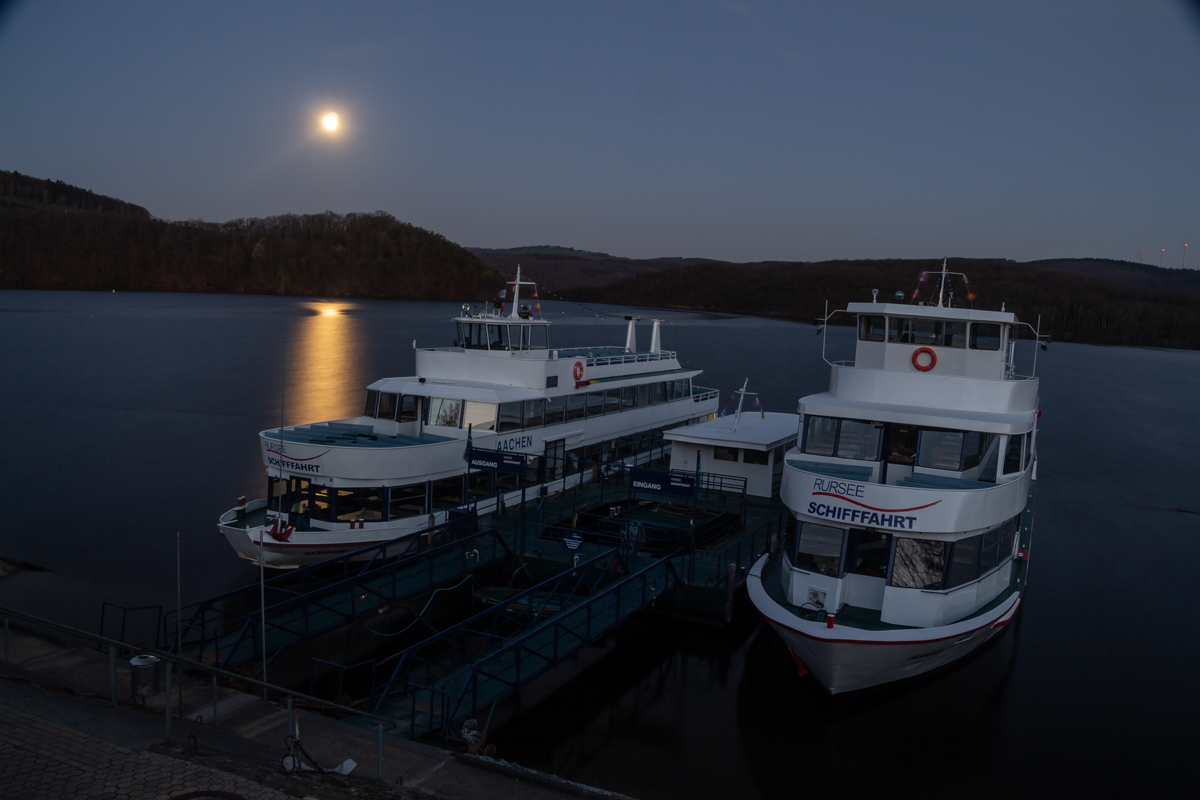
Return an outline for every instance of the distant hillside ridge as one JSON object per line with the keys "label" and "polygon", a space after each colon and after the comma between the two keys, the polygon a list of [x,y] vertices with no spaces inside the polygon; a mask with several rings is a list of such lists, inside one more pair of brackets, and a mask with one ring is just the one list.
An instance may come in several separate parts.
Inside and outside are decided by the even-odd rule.
{"label": "distant hillside ridge", "polygon": [[15,172],[0,171],[0,206],[35,208],[59,211],[92,211],[146,218],[151,216],[147,209],[115,198],[105,196],[67,184],[60,180],[38,179]]}
{"label": "distant hillside ridge", "polygon": [[0,202],[0,288],[251,293],[376,298],[478,301],[491,297],[505,284],[502,276],[464,248],[435,233],[397,220],[385,212],[280,216],[215,223],[197,221],[171,222],[153,218],[145,209],[56,182],[43,181],[59,193],[36,195],[34,179],[6,180],[16,173],[0,173],[0,184],[19,187],[15,202]]}
{"label": "distant hillside ridge", "polygon": [[[784,317],[810,322],[822,314],[827,300],[831,310],[842,308],[850,301],[871,301],[871,289],[879,289],[879,301],[894,301],[894,293],[902,290],[908,303],[914,290],[920,289],[919,301],[937,300],[934,273],[941,269],[941,259],[919,260],[857,260],[755,264],[711,262],[644,272],[601,287],[584,286],[561,291],[563,298],[584,301]],[[1014,311],[1022,321],[1035,325],[1040,314],[1043,332],[1052,331],[1055,339],[1102,344],[1200,349],[1200,296],[1184,292],[1138,288],[1082,274],[1004,260],[949,259],[948,269],[967,274],[975,308]],[[969,306],[968,288],[956,277],[951,285],[956,306]],[[843,315],[833,318],[834,324],[851,322]],[[930,274],[923,283],[918,281],[922,272]]]}
{"label": "distant hillside ridge", "polygon": [[517,266],[521,267],[523,277],[535,281],[541,290],[552,293],[576,287],[600,287],[621,279],[672,267],[708,263],[709,259],[687,258],[634,259],[555,247],[531,247],[500,250],[473,248],[472,251],[509,280],[515,276]]}
{"label": "distant hillside ridge", "polygon": [[1064,258],[1031,261],[1026,263],[1044,269],[1102,279],[1125,285],[1139,288],[1178,291],[1200,294],[1200,270],[1193,268],[1184,269],[1164,267],[1132,261],[1089,258]]}

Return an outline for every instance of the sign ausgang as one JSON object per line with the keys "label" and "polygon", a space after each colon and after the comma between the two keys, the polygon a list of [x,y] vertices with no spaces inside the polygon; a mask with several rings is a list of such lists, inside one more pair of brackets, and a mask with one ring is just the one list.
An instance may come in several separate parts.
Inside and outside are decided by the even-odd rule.
{"label": "sign ausgang", "polygon": [[471,469],[482,470],[512,474],[523,474],[526,469],[526,456],[494,451],[479,450],[471,448],[468,461]]}

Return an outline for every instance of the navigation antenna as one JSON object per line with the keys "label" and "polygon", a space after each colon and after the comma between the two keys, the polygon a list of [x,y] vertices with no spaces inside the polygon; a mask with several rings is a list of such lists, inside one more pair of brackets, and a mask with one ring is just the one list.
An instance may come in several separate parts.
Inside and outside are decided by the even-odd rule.
{"label": "navigation antenna", "polygon": [[509,316],[514,319],[518,318],[520,309],[519,299],[520,293],[520,288],[522,285],[535,286],[535,282],[529,281],[522,281],[521,278],[520,266],[518,265],[515,280],[508,285],[513,289],[513,309]]}
{"label": "navigation antenna", "polygon": [[744,399],[746,395],[758,397],[756,393],[747,392],[746,388],[748,384],[748,378],[746,378],[742,388],[734,392],[739,395],[738,405],[735,416],[735,420],[732,431],[737,432],[739,428]]}

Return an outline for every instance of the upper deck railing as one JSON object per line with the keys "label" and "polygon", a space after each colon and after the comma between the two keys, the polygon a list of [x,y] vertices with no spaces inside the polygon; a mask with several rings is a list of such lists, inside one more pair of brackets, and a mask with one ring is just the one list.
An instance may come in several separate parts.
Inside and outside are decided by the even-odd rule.
{"label": "upper deck railing", "polygon": [[591,367],[670,360],[676,360],[676,351],[658,351],[660,352],[628,353],[613,356],[591,357],[587,358],[587,366]]}

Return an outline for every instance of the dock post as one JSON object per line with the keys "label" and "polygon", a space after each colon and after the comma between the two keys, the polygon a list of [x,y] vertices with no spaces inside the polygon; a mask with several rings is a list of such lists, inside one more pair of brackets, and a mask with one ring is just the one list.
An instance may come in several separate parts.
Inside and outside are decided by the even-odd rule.
{"label": "dock post", "polygon": [[116,647],[110,644],[109,651],[109,675],[111,707],[116,708],[117,704],[116,693],[116,677],[115,673],[116,667]]}
{"label": "dock post", "polygon": [[377,723],[377,781],[383,783],[383,732],[382,723]]}
{"label": "dock post", "polygon": [[218,698],[218,688],[217,677],[214,673],[212,677],[213,697],[213,718],[214,730],[219,731]]}
{"label": "dock post", "polygon": [[165,738],[168,742],[171,738],[172,682],[173,663],[168,661],[166,665],[165,688]]}

